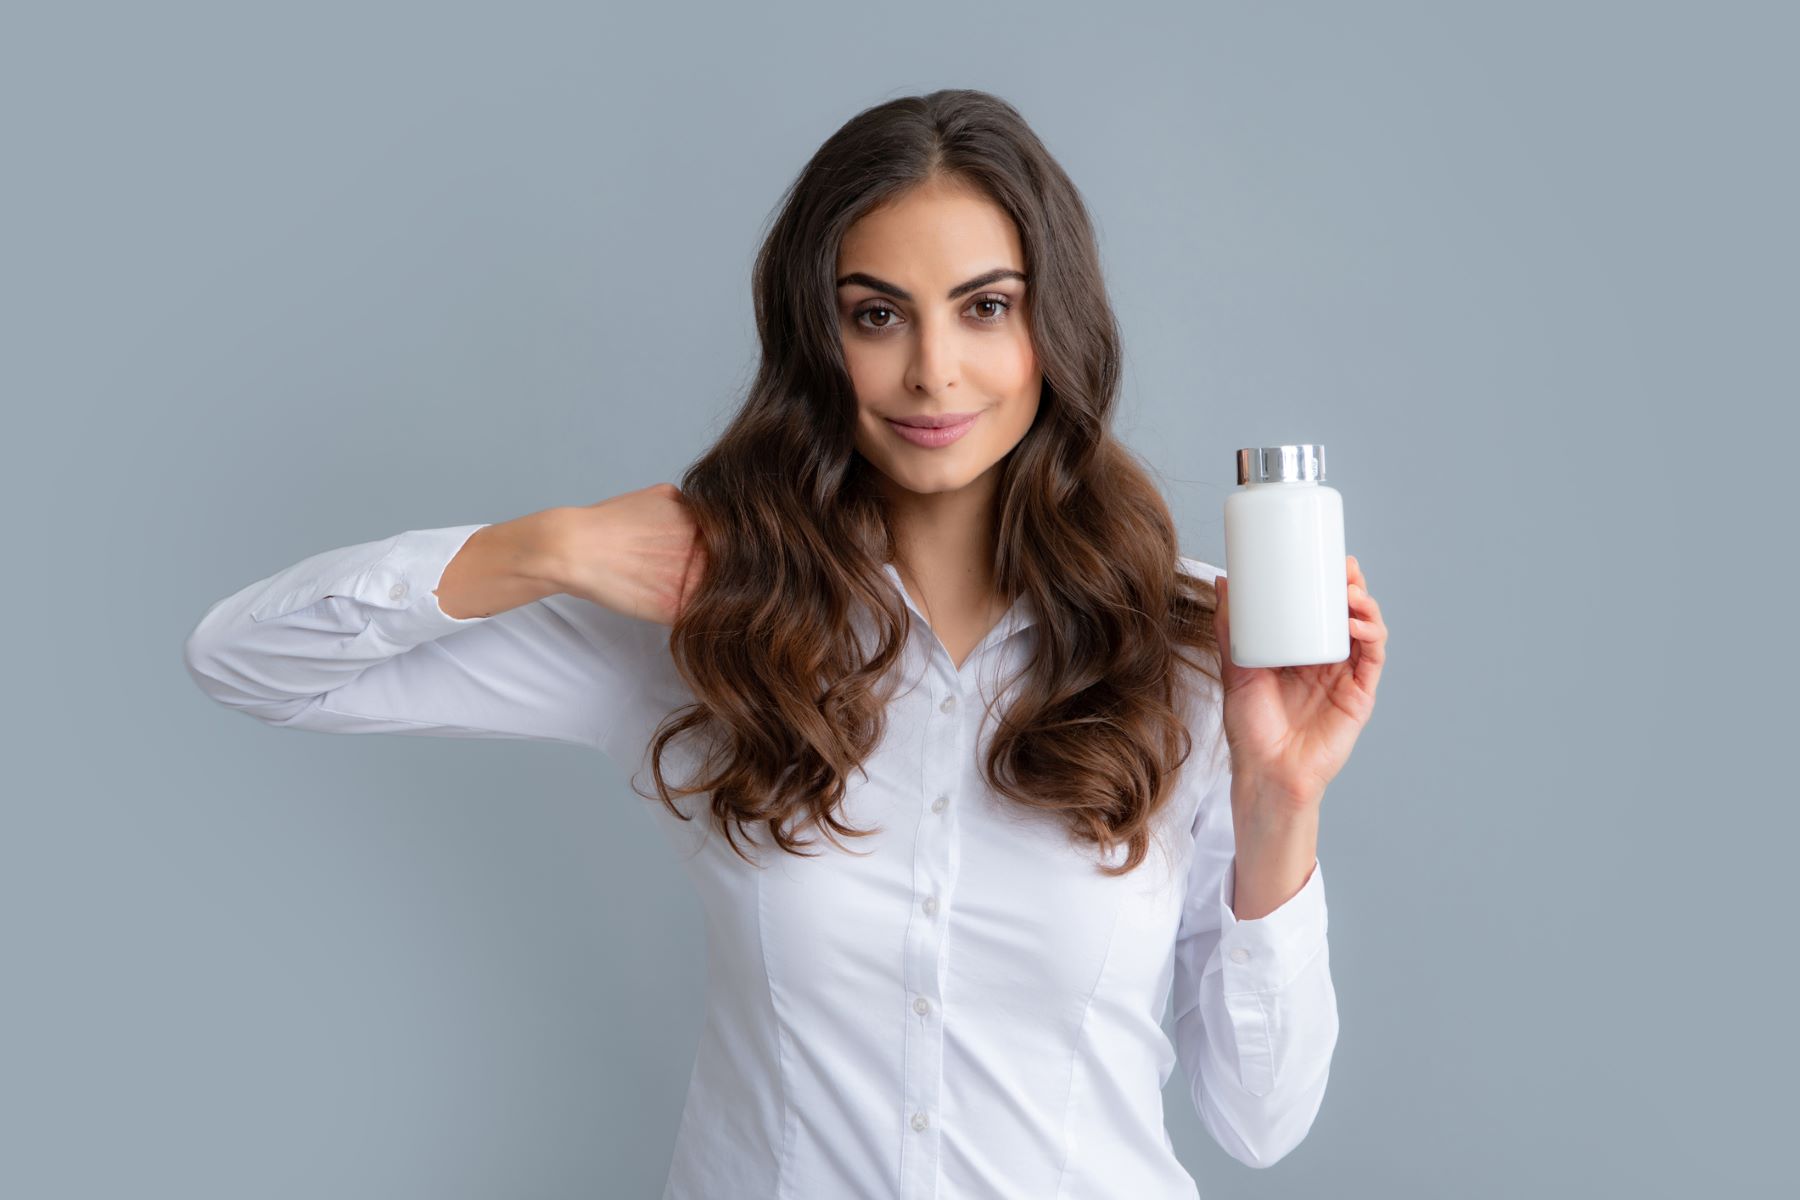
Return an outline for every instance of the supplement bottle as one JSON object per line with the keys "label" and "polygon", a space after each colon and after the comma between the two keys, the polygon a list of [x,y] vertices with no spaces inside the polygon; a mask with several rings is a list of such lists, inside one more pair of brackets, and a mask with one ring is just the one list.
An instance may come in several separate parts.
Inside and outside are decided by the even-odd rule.
{"label": "supplement bottle", "polygon": [[1271,667],[1342,662],[1350,656],[1347,565],[1341,493],[1325,484],[1324,446],[1305,444],[1245,448],[1237,450],[1237,489],[1224,504],[1226,571],[1229,591],[1231,659],[1241,667]]}

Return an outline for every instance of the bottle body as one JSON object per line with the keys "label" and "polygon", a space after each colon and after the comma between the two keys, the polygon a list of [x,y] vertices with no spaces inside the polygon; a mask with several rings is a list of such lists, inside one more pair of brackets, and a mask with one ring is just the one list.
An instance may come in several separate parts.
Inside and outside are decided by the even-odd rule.
{"label": "bottle body", "polygon": [[1231,659],[1241,667],[1271,667],[1342,662],[1350,656],[1347,571],[1342,496],[1336,489],[1313,480],[1249,482],[1227,497],[1224,507],[1226,574],[1229,585]]}

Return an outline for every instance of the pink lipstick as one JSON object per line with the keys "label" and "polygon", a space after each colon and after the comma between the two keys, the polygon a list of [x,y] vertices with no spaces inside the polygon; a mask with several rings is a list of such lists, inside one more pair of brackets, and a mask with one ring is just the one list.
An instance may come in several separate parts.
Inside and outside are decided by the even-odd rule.
{"label": "pink lipstick", "polygon": [[913,444],[929,448],[946,446],[957,440],[971,428],[979,412],[910,417],[903,421],[887,418],[887,423],[900,436]]}

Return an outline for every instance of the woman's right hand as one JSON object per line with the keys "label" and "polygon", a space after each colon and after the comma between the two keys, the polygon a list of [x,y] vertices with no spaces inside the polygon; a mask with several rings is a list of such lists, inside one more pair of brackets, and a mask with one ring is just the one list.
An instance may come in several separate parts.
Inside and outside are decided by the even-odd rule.
{"label": "woman's right hand", "polygon": [[695,518],[678,486],[665,481],[588,506],[570,506],[559,510],[554,532],[561,590],[632,617],[672,626],[703,578],[706,559]]}

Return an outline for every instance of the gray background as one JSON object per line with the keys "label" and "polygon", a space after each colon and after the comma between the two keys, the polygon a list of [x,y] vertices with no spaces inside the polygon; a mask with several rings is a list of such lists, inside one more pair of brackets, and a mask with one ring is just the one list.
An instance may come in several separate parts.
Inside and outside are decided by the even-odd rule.
{"label": "gray background", "polygon": [[1392,640],[1377,713],[1325,801],[1322,830],[1342,1031],[1327,1098],[1308,1140],[1270,1172],[1239,1166],[1205,1137],[1177,1072],[1166,1095],[1169,1128],[1204,1197],[1741,1196],[1791,1178],[1792,965],[1792,461],[1795,315],[1794,6],[1737,4],[1212,4],[1114,10],[1058,5],[660,7],[178,4],[15,10],[0,35],[9,623],[5,829],[0,839],[0,1193],[21,1197],[652,1197],[660,1192],[700,1021],[699,908],[644,808],[605,759],[570,746],[283,733],[207,704],[181,669],[182,640],[211,601],[314,552],[415,528],[498,520],[672,479],[718,432],[755,365],[747,268],[777,197],[821,139],[865,105],[942,86],[985,87],[1017,103],[1092,203],[1130,361],[1119,431],[1160,473],[1190,554],[1222,564],[1221,510],[1238,445],[1319,440]]}

